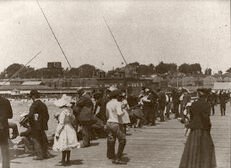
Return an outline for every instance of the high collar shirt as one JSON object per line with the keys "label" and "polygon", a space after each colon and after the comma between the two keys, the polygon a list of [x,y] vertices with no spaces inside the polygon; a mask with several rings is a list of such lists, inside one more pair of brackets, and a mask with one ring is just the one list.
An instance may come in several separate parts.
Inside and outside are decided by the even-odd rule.
{"label": "high collar shirt", "polygon": [[120,120],[119,121],[119,116],[125,115],[124,114],[124,113],[121,106],[121,101],[120,103],[117,99],[113,99],[109,101],[106,106],[106,115],[108,120],[107,121],[107,122],[111,122],[120,123],[122,124]]}

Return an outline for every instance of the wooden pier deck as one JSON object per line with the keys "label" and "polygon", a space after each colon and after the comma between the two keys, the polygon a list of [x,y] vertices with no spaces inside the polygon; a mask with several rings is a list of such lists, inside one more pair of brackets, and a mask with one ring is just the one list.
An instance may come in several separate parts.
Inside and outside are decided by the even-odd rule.
{"label": "wooden pier deck", "polygon": [[[73,164],[67,167],[90,168],[99,168],[120,167],[143,168],[177,168],[183,151],[185,140],[183,125],[174,119],[173,119],[166,122],[158,123],[157,126],[149,126],[142,128],[132,128],[128,131],[131,135],[127,136],[127,144],[124,153],[124,159],[128,160],[127,165],[113,165],[110,160],[107,159],[105,155],[106,151],[106,139],[100,139],[93,141],[93,145],[88,148],[84,148],[73,150],[71,155],[72,163]],[[227,115],[221,117],[218,107],[216,107],[216,116],[211,116],[212,126],[213,124],[211,133],[215,146],[216,156],[218,168],[230,168],[231,138],[230,134],[231,130],[231,112],[230,103],[227,106]],[[57,156],[46,160],[38,161],[32,160],[32,157],[16,158],[11,160],[11,167],[14,168],[45,168],[56,167],[56,165],[60,159],[61,155],[62,154],[51,152]]]}

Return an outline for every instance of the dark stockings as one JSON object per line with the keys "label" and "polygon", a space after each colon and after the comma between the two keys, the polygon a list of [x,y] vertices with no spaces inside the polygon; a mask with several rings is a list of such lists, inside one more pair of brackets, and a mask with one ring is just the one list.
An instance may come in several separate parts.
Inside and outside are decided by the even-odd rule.
{"label": "dark stockings", "polygon": [[70,151],[67,151],[67,161],[65,162],[69,163],[70,161]]}
{"label": "dark stockings", "polygon": [[70,151],[62,151],[62,158],[61,162],[64,163],[65,163],[65,159],[67,158],[66,162],[69,163],[70,161]]}

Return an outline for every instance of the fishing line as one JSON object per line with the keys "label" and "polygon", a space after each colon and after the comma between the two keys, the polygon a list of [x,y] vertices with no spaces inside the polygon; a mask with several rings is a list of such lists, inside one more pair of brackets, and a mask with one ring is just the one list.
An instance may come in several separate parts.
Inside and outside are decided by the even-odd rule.
{"label": "fishing line", "polygon": [[41,51],[40,51],[32,58],[24,65],[17,71],[6,81],[3,83],[3,85],[10,81],[11,81],[12,77],[13,78],[21,72],[27,65],[41,53]]}

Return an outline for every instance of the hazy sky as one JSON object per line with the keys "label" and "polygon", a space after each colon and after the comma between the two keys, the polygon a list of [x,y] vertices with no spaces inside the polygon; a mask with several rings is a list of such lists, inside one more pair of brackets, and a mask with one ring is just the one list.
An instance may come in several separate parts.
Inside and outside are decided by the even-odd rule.
{"label": "hazy sky", "polygon": [[[73,67],[77,67],[85,63],[92,64],[99,68],[107,70],[113,67],[120,66],[123,61],[109,32],[103,20],[104,15],[128,63],[136,61],[146,64],[152,63],[156,65],[161,61],[169,63],[175,62],[179,65],[183,63],[200,63],[203,68],[210,67],[216,71],[220,69],[224,71],[231,66],[230,41],[230,5],[229,0],[120,0],[49,0],[40,0],[41,5],[70,62]],[[12,1],[0,1],[0,71],[13,63],[19,63],[24,64],[30,60],[37,52],[41,51],[41,54],[28,65],[37,68],[46,67],[48,61],[61,61],[64,68],[68,66],[35,0],[18,0]]]}

